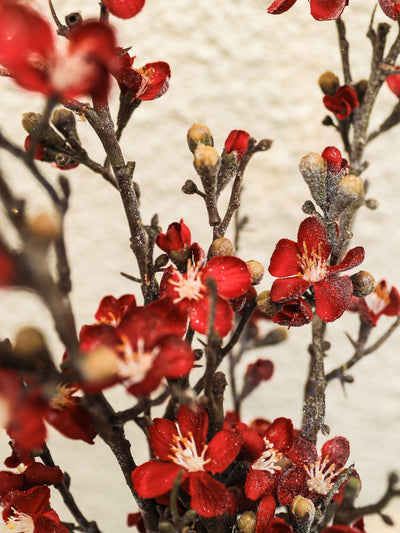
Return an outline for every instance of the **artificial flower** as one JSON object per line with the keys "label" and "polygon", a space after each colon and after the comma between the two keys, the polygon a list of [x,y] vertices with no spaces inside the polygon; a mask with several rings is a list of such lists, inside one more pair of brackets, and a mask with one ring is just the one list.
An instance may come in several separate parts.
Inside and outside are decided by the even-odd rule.
{"label": "artificial flower", "polygon": [[156,239],[156,243],[169,257],[173,263],[177,266],[179,270],[184,271],[186,270],[188,260],[192,257],[192,249],[191,234],[190,230],[183,221],[182,218],[179,223],[175,222],[169,225],[166,233],[160,233]]}
{"label": "artificial flower", "polygon": [[199,407],[194,411],[184,404],[179,410],[176,422],[159,418],[154,420],[152,425],[149,429],[151,447],[158,459],[151,460],[137,467],[132,474],[132,480],[135,491],[143,498],[154,498],[164,495],[170,491],[179,473],[183,470],[183,475],[181,480],[182,488],[189,493],[191,499],[190,506],[201,516],[208,517],[219,516],[229,512],[231,505],[231,496],[227,488],[221,483],[213,478],[212,474],[218,474],[224,472],[235,459],[241,449],[241,440],[239,434],[228,430],[220,430],[206,445],[206,438],[208,427],[208,414],[204,408]]}
{"label": "artificial flower", "polygon": [[[348,4],[348,0],[309,0],[311,12],[311,15],[317,20],[330,20],[339,18],[345,8]],[[268,12],[272,14],[280,14],[287,11],[289,9],[295,4],[296,0],[274,0],[268,9]]]}
{"label": "artificial flower", "polygon": [[382,315],[389,316],[398,316],[400,313],[400,295],[397,289],[393,287],[389,290],[385,280],[381,280],[372,292],[364,298],[353,298],[349,310],[359,312],[360,316],[364,322],[374,327],[376,326],[379,319]]}
{"label": "artificial flower", "polygon": [[292,327],[298,327],[308,323],[312,320],[313,316],[312,310],[303,298],[300,297],[296,300],[290,301],[283,303],[279,311],[273,315],[273,322],[283,326]]}
{"label": "artificial flower", "polygon": [[325,95],[323,98],[323,103],[328,110],[334,113],[339,120],[344,120],[350,116],[351,112],[359,106],[359,102],[358,97],[356,91],[351,87],[346,85],[338,88],[334,95]]}
{"label": "artificial flower", "polygon": [[348,161],[344,158],[342,158],[341,152],[336,147],[332,146],[327,146],[321,154],[322,157],[326,162],[328,172],[335,175],[339,173],[342,170],[349,168]]}
{"label": "artificial flower", "polygon": [[249,137],[250,137],[249,133],[243,130],[232,130],[225,141],[225,153],[228,154],[235,152],[239,161],[243,158],[247,150],[248,146]]}
{"label": "artificial flower", "polygon": [[338,319],[349,306],[353,291],[353,286],[350,278],[346,276],[338,277],[337,273],[356,267],[363,261],[365,253],[363,247],[356,247],[348,251],[341,263],[333,266],[327,265],[332,246],[328,243],[326,230],[315,217],[309,217],[300,224],[298,233],[297,242],[287,239],[280,239],[272,255],[269,268],[269,272],[274,276],[281,278],[273,282],[270,295],[273,302],[284,303],[298,299],[312,286],[315,297],[317,315],[327,323]]}
{"label": "artificial flower", "polygon": [[134,295],[126,294],[118,298],[111,295],[106,296],[100,301],[99,307],[94,316],[99,324],[108,324],[115,327],[119,325],[125,313],[130,309],[136,307],[136,300]]}

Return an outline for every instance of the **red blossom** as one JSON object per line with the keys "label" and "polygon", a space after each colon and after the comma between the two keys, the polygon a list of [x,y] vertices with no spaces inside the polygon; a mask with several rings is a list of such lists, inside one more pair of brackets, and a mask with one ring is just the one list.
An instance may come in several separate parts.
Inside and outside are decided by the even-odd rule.
{"label": "red blossom", "polygon": [[99,323],[104,324],[108,324],[115,327],[119,325],[125,313],[131,308],[136,308],[136,300],[134,295],[126,294],[116,299],[113,295],[106,296],[100,301],[99,307],[94,316]]}
{"label": "red blossom", "polygon": [[396,21],[400,14],[400,4],[399,0],[379,0],[379,2],[380,6],[385,14],[390,18]]}
{"label": "red blossom", "polygon": [[239,162],[244,156],[247,150],[248,146],[248,141],[250,136],[249,133],[243,130],[232,130],[229,134],[225,142],[225,151],[227,155],[233,152],[236,152]]}
{"label": "red blossom", "polygon": [[297,242],[285,238],[279,241],[271,258],[269,272],[274,276],[282,278],[274,281],[270,295],[273,302],[284,303],[297,299],[312,286],[315,297],[317,315],[327,323],[338,319],[349,306],[353,291],[353,286],[349,277],[345,276],[339,277],[337,273],[356,267],[363,261],[365,253],[363,247],[356,247],[348,251],[346,255],[340,264],[333,266],[328,265],[331,248],[328,242],[325,227],[314,217],[309,217],[301,223],[299,228]]}
{"label": "red blossom", "polygon": [[[348,4],[348,0],[309,0],[311,11],[311,15],[317,20],[330,20],[339,18],[345,8]],[[291,8],[295,4],[296,0],[274,0],[268,9],[268,12],[272,14],[280,14],[285,12]]]}
{"label": "red blossom", "polygon": [[321,155],[326,162],[328,172],[335,175],[338,174],[341,170],[349,168],[348,161],[342,157],[340,150],[333,146],[328,146],[322,151]]}
{"label": "red blossom", "polygon": [[376,286],[373,292],[372,292],[364,298],[354,298],[348,310],[360,312],[359,313],[363,321],[371,326],[375,327],[379,319],[382,315],[389,316],[398,316],[400,313],[400,295],[397,289],[393,287],[389,290],[385,280],[381,280]]}
{"label": "red blossom", "polygon": [[26,491],[34,486],[43,485],[51,485],[60,483],[63,479],[63,474],[59,467],[52,467],[33,461],[21,472],[16,473],[9,471],[0,471],[0,499],[2,499],[8,492],[12,490]]}
{"label": "red blossom", "polygon": [[300,297],[296,300],[287,302],[282,304],[281,308],[278,312],[273,315],[273,322],[283,326],[292,327],[298,327],[304,325],[308,323],[312,320],[313,316],[312,310],[302,297]]}
{"label": "red blossom", "polygon": [[145,4],[145,0],[103,0],[106,7],[113,15],[120,18],[125,19],[131,18],[135,16],[141,11]]}
{"label": "red blossom", "polygon": [[13,0],[2,0],[0,7],[0,63],[9,70],[17,83],[27,90],[35,91],[61,99],[69,99],[88,94],[100,101],[104,100],[108,92],[109,74],[116,67],[114,30],[107,23],[95,21],[87,21],[71,30],[66,51],[62,54],[57,52],[51,26],[40,14],[22,2]]}
{"label": "red blossom", "polygon": [[157,236],[156,243],[170,258],[173,263],[177,266],[179,270],[184,271],[186,270],[188,260],[191,258],[192,254],[191,231],[184,223],[182,218],[179,223],[175,222],[169,225],[166,233],[161,233]]}
{"label": "red blossom", "polygon": [[206,445],[206,438],[208,427],[208,414],[204,408],[198,407],[196,411],[192,411],[187,405],[180,407],[176,423],[166,419],[155,419],[149,430],[151,447],[158,458],[147,462],[137,467],[132,474],[132,482],[137,493],[143,498],[154,498],[161,496],[170,491],[177,476],[183,469],[182,487],[191,497],[191,507],[201,516],[209,517],[222,515],[229,512],[232,503],[231,496],[227,488],[221,483],[215,480],[211,475],[224,472],[235,459],[240,450],[241,442],[239,435],[228,430],[222,430],[214,435],[210,442]]}
{"label": "red blossom", "polygon": [[233,311],[229,301],[246,293],[252,284],[251,275],[247,263],[234,256],[218,256],[210,259],[203,268],[199,263],[195,266],[189,265],[187,272],[183,274],[171,267],[167,268],[160,284],[160,294],[173,302],[177,308],[184,310],[189,314],[190,324],[195,331],[204,334],[208,332],[210,309],[210,291],[207,286],[207,280],[211,279],[215,282],[217,289],[214,329],[223,338],[230,330],[233,323]]}
{"label": "red blossom", "polygon": [[356,91],[352,87],[344,85],[338,88],[336,91],[335,95],[325,95],[323,98],[323,103],[328,110],[334,113],[339,120],[344,120],[349,117],[352,111],[358,107],[359,103],[358,97]]}

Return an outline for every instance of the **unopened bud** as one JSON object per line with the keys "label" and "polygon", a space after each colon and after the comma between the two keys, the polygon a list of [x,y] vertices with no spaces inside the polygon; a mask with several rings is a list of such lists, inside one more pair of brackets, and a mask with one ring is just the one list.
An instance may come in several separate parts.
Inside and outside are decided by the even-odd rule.
{"label": "unopened bud", "polygon": [[89,353],[83,355],[79,360],[79,367],[83,380],[89,383],[99,383],[110,380],[116,375],[118,369],[117,362],[117,356],[111,349],[105,346],[103,346]]}
{"label": "unopened bud", "polygon": [[327,200],[326,183],[327,168],[325,159],[320,155],[316,153],[309,153],[301,159],[299,166],[300,171],[311,192],[312,197],[320,207],[325,206]]}
{"label": "unopened bud", "polygon": [[21,123],[23,127],[28,133],[32,133],[40,121],[42,117],[42,115],[38,113],[31,112],[27,112],[22,114],[22,118]]}
{"label": "unopened bud", "polygon": [[65,21],[67,26],[71,29],[78,26],[82,24],[82,15],[78,12],[73,12],[65,16]]}
{"label": "unopened bud", "polygon": [[310,499],[297,495],[293,500],[291,506],[291,512],[294,517],[298,523],[311,523],[315,515],[315,507],[313,503]]}
{"label": "unopened bud", "polygon": [[262,280],[263,279],[265,270],[263,266],[260,262],[253,260],[249,260],[247,264],[249,268],[252,280],[252,284],[255,285],[259,284]]}
{"label": "unopened bud", "polygon": [[49,242],[59,237],[61,233],[61,219],[56,213],[44,212],[40,213],[30,220],[27,225],[27,231],[29,232],[30,236],[39,241],[45,242]]}
{"label": "unopened bud", "polygon": [[194,165],[197,171],[201,174],[210,170],[213,170],[218,168],[220,164],[220,157],[216,149],[209,145],[201,144],[197,146],[194,152]]}
{"label": "unopened bud", "polygon": [[59,132],[66,138],[73,137],[77,140],[79,139],[76,127],[76,122],[75,117],[73,112],[64,108],[62,108],[54,111],[52,118],[52,122]]}
{"label": "unopened bud", "polygon": [[184,192],[186,194],[195,194],[198,192],[198,188],[196,184],[191,180],[186,180],[184,185],[182,187],[182,192]]}
{"label": "unopened bud", "polygon": [[374,290],[375,286],[375,280],[373,276],[369,272],[365,271],[361,271],[351,276],[351,280],[353,284],[353,295],[360,298],[364,298]]}
{"label": "unopened bud", "polygon": [[39,354],[43,353],[46,349],[46,344],[42,333],[38,329],[31,327],[24,327],[18,331],[15,339],[14,348],[15,353],[20,357],[28,359],[35,358]]}
{"label": "unopened bud", "polygon": [[270,291],[266,290],[257,295],[256,302],[258,309],[268,315],[273,315],[280,310],[280,305],[272,301],[270,295]]}
{"label": "unopened bud", "polygon": [[330,71],[326,71],[325,73],[320,76],[318,82],[321,89],[326,95],[334,95],[339,87],[340,83],[338,78],[335,74]]}
{"label": "unopened bud", "polygon": [[237,520],[236,524],[238,531],[245,533],[254,533],[256,527],[257,515],[252,511],[247,511],[240,515]]}
{"label": "unopened bud", "polygon": [[166,266],[169,260],[169,258],[167,254],[162,254],[156,258],[154,265],[156,272]]}
{"label": "unopened bud", "polygon": [[343,194],[347,196],[352,196],[356,198],[361,196],[363,192],[363,182],[361,177],[352,174],[348,174],[342,178],[339,182],[337,190],[338,194]]}
{"label": "unopened bud", "polygon": [[187,140],[189,148],[193,154],[199,144],[203,144],[206,145],[213,146],[213,139],[209,128],[205,125],[198,123],[194,123],[189,129],[187,133]]}
{"label": "unopened bud", "polygon": [[365,203],[368,208],[372,210],[374,210],[378,208],[379,204],[377,200],[372,198],[368,199],[367,199]]}
{"label": "unopened bud", "polygon": [[[47,123],[40,132],[40,138],[39,140],[44,142],[47,147],[55,149],[62,150],[66,148],[66,143],[64,139]],[[28,133],[32,135],[38,126],[42,119],[42,115],[38,113],[29,112],[22,115],[22,126]]]}
{"label": "unopened bud", "polygon": [[225,237],[221,237],[214,240],[211,245],[210,252],[212,256],[230,256],[235,254],[235,248],[233,243],[229,239]]}

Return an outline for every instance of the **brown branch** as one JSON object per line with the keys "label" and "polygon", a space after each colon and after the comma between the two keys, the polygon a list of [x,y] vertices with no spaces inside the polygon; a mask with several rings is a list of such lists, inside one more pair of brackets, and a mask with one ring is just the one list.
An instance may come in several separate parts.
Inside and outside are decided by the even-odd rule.
{"label": "brown branch", "polygon": [[344,81],[346,85],[352,85],[352,78],[350,70],[349,55],[349,44],[346,38],[346,30],[345,25],[342,19],[339,18],[335,20],[337,29],[339,41],[339,45],[341,57],[343,73],[344,77]]}

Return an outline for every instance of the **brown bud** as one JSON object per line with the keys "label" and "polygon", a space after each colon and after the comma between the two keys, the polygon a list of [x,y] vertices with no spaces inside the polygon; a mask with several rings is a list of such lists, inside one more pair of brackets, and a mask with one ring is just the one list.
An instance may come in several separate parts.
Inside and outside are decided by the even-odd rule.
{"label": "brown bud", "polygon": [[256,527],[256,523],[257,517],[255,513],[251,511],[246,511],[246,512],[238,516],[236,524],[238,531],[245,533],[254,533]]}
{"label": "brown bud", "polygon": [[16,354],[20,357],[28,359],[33,358],[40,354],[46,350],[47,352],[45,341],[42,333],[38,329],[31,327],[25,327],[20,329],[17,333],[14,345],[14,350]]}
{"label": "brown bud", "polygon": [[198,188],[196,184],[191,180],[186,180],[183,186],[182,187],[182,191],[186,194],[195,194],[198,192]]}
{"label": "brown bud", "polygon": [[326,95],[334,95],[339,87],[340,83],[338,78],[335,74],[330,71],[326,71],[325,73],[320,76],[318,82],[321,89]]}
{"label": "brown bud", "polygon": [[292,514],[295,518],[297,522],[306,522],[311,523],[315,515],[315,507],[313,503],[310,499],[297,495],[293,500],[291,506],[291,510],[290,508]]}
{"label": "brown bud", "polygon": [[52,122],[59,132],[66,138],[73,137],[77,140],[79,139],[76,127],[76,122],[75,117],[73,112],[64,108],[62,108],[54,111],[52,118]]}
{"label": "brown bud", "polygon": [[300,171],[311,192],[312,197],[320,207],[325,206],[327,200],[326,181],[327,170],[325,159],[320,155],[316,153],[309,153],[301,159],[299,166]]}
{"label": "brown bud", "polygon": [[31,112],[27,112],[22,114],[22,118],[21,123],[25,131],[29,132],[27,133],[32,133],[40,121],[42,117],[42,115],[38,113]]}
{"label": "brown bud", "polygon": [[199,144],[194,152],[194,165],[199,174],[203,174],[206,172],[219,168],[220,162],[220,157],[216,149],[209,145],[203,144]]}
{"label": "brown bud", "polygon": [[39,241],[45,242],[49,242],[55,239],[60,236],[61,232],[61,219],[57,214],[48,212],[44,212],[38,214],[27,223],[27,230],[31,237]]}
{"label": "brown bud", "polygon": [[255,285],[259,284],[262,280],[263,279],[265,270],[263,266],[260,262],[253,260],[251,260],[247,262],[251,275],[252,279],[252,284]]}
{"label": "brown bud", "polygon": [[280,305],[272,301],[270,297],[270,291],[266,290],[257,295],[256,299],[256,303],[259,310],[269,315],[273,315],[280,310]]}
{"label": "brown bud", "polygon": [[211,245],[210,252],[212,256],[220,256],[225,255],[229,256],[235,254],[235,248],[233,243],[227,238],[221,237],[222,238],[215,239]]}
{"label": "brown bud", "polygon": [[372,198],[368,199],[367,199],[365,203],[368,208],[372,210],[373,210],[377,209],[379,205],[377,200]]}
{"label": "brown bud", "polygon": [[342,178],[339,182],[337,190],[338,194],[343,194],[347,196],[353,196],[356,200],[356,198],[361,196],[363,192],[363,182],[361,177],[352,174],[348,174]]}
{"label": "brown bud", "polygon": [[[64,150],[67,146],[65,141],[48,123],[41,131],[39,140],[45,143],[47,147],[59,150]],[[31,112],[23,113],[21,122],[23,127],[29,134],[33,134],[40,122],[42,118],[42,114]]]}
{"label": "brown bud", "polygon": [[208,146],[213,146],[213,139],[209,128],[205,125],[198,123],[194,123],[189,129],[187,133],[187,140],[190,151],[193,153],[199,144],[210,145]]}
{"label": "brown bud", "polygon": [[374,290],[375,286],[375,280],[373,276],[369,272],[365,271],[361,271],[351,276],[351,280],[353,284],[353,295],[360,298],[363,298],[369,294]]}

